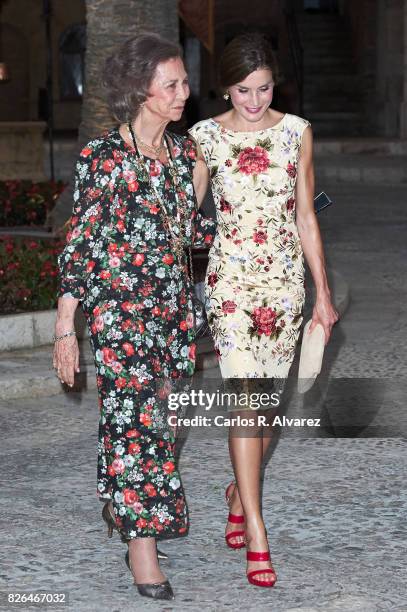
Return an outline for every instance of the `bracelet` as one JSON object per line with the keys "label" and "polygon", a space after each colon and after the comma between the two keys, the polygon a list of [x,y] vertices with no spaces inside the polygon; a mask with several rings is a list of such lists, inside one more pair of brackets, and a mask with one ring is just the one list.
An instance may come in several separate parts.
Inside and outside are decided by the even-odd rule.
{"label": "bracelet", "polygon": [[53,341],[56,342],[61,340],[66,337],[72,336],[76,336],[76,334],[75,330],[72,330],[60,336],[53,336]]}

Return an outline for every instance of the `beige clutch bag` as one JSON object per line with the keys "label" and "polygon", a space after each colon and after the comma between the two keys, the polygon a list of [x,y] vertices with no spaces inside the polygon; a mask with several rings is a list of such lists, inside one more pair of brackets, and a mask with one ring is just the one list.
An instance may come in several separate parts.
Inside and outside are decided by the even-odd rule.
{"label": "beige clutch bag", "polygon": [[317,324],[312,333],[308,335],[308,330],[312,321],[310,319],[305,325],[303,333],[298,376],[298,392],[302,394],[308,391],[313,385],[317,376],[321,370],[323,356],[325,344],[325,334],[322,325]]}

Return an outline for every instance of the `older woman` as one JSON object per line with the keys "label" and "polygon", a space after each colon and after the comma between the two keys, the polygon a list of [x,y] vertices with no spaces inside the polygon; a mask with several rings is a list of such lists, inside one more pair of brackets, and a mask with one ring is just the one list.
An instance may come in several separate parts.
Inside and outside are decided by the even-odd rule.
{"label": "older woman", "polygon": [[128,41],[106,63],[105,80],[110,108],[121,125],[84,146],[77,164],[73,214],[66,247],[59,259],[61,284],[55,335],[54,365],[62,382],[73,385],[75,372],[79,371],[79,352],[74,327],[74,314],[79,301],[87,319],[96,366],[100,413],[98,456],[98,497],[106,503],[103,514],[111,532],[114,525],[129,546],[129,564],[140,594],[154,598],[171,599],[174,593],[158,565],[156,539],[184,534],[187,530],[186,503],[175,463],[173,433],[162,427],[157,390],[159,380],[177,380],[194,372],[195,351],[191,296],[184,247],[211,242],[215,224],[199,216],[191,180],[196,154],[192,141],[166,131],[167,123],[180,119],[190,91],[179,47],[155,34],[146,33]]}

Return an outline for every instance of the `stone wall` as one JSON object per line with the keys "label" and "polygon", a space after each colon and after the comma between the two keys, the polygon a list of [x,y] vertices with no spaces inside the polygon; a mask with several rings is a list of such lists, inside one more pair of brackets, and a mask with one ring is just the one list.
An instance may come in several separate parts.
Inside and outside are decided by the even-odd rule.
{"label": "stone wall", "polygon": [[[46,87],[46,50],[45,23],[42,15],[43,3],[39,0],[4,0],[1,16],[3,39],[3,55],[9,66],[12,79],[7,83],[1,84],[0,111],[0,121],[25,121],[38,119],[38,90]],[[80,119],[81,101],[64,101],[59,98],[59,73],[58,48],[60,37],[66,28],[72,24],[85,22],[85,0],[52,0],[52,43],[54,62],[53,72],[54,84],[54,109],[55,129],[77,129]]]}
{"label": "stone wall", "polygon": [[46,127],[45,123],[41,122],[0,122],[0,180],[25,179],[30,179],[34,181],[40,181],[45,180],[44,165],[43,133]]}
{"label": "stone wall", "polygon": [[405,51],[407,47],[407,34],[403,25],[406,0],[358,0],[358,2],[347,0],[344,6],[344,12],[349,17],[352,28],[353,47],[358,63],[364,94],[365,116],[371,133],[388,137],[396,137],[401,135],[401,126],[400,105],[403,98],[403,84],[407,77],[403,68]]}
{"label": "stone wall", "polygon": [[201,51],[201,63],[202,67],[201,80],[201,94],[204,107],[208,107],[208,112],[203,112],[202,116],[211,115],[224,111],[227,107],[219,97],[217,101],[206,98],[211,90],[219,93],[218,68],[219,58],[226,44],[235,36],[245,31],[252,30],[260,31],[272,38],[276,51],[284,81],[276,92],[276,99],[280,97],[280,103],[286,111],[295,112],[297,104],[292,61],[291,60],[285,17],[283,11],[285,3],[279,0],[269,0],[265,2],[256,2],[256,10],[250,11],[246,0],[236,0],[232,3],[219,1],[215,3],[215,51],[213,55],[209,54],[203,47]]}

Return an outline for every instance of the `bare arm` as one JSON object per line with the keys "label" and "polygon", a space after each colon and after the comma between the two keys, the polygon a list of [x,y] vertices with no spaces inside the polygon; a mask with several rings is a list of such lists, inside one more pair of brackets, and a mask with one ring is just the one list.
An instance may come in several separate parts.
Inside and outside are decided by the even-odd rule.
{"label": "bare arm", "polygon": [[311,127],[306,127],[303,136],[298,165],[296,185],[296,220],[304,255],[311,271],[316,289],[316,301],[313,311],[310,333],[319,322],[324,327],[326,344],[329,339],[333,325],[338,321],[339,316],[331,301],[331,294],[328,284],[322,240],[314,209],[314,190],[313,141]]}
{"label": "bare arm", "polygon": [[209,176],[209,172],[201,150],[199,145],[196,143],[197,149],[197,158],[195,166],[193,170],[193,183],[198,203],[198,207],[200,207],[205,197],[208,186]]}

